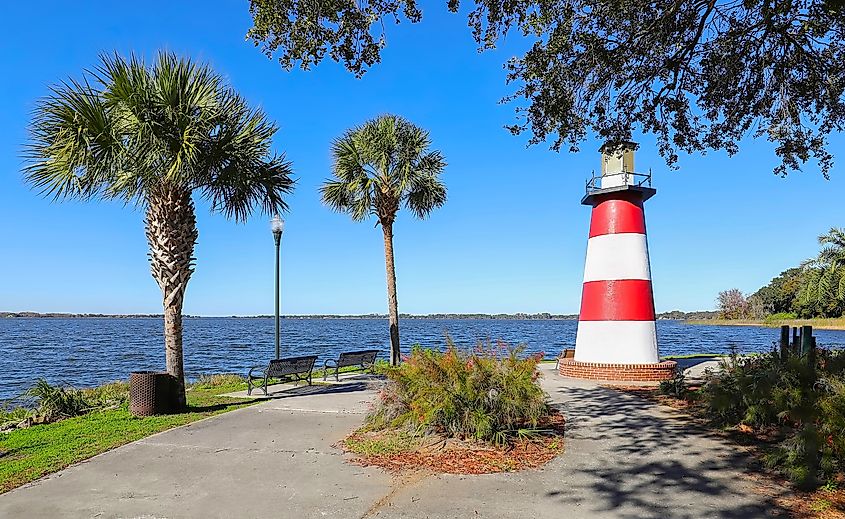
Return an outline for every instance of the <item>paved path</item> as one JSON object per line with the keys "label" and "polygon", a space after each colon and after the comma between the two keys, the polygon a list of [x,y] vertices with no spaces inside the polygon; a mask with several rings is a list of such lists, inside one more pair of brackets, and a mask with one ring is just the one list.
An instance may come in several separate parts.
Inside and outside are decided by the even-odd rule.
{"label": "paved path", "polygon": [[541,470],[485,476],[409,476],[395,479],[377,469],[352,466],[333,445],[360,423],[373,394],[360,383],[301,390],[321,393],[279,398],[159,434],[96,457],[50,477],[0,496],[0,517],[29,517],[282,518],[521,518],[525,517],[598,518],[758,518],[779,512],[742,472],[749,462],[735,446],[685,423],[672,410],[593,384],[564,380],[549,371],[543,381],[554,403],[562,407],[568,418],[566,452]]}

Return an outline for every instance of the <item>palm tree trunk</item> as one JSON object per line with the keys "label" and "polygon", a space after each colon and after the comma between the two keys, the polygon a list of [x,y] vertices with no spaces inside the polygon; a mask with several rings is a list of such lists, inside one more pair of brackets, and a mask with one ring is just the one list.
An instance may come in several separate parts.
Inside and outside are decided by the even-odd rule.
{"label": "palm tree trunk", "polygon": [[390,364],[394,366],[398,365],[400,361],[399,326],[397,293],[393,245],[393,237],[392,222],[382,222],[382,227],[384,235],[385,259],[388,298],[390,337],[391,341]]}
{"label": "palm tree trunk", "polygon": [[150,251],[149,255],[152,274],[163,293],[165,355],[167,372],[175,378],[177,386],[175,407],[180,411],[186,409],[185,382],[183,361],[182,322],[182,311],[185,288],[194,270],[194,247],[198,235],[194,207],[191,197],[190,191],[168,186],[163,186],[148,193],[145,225]]}

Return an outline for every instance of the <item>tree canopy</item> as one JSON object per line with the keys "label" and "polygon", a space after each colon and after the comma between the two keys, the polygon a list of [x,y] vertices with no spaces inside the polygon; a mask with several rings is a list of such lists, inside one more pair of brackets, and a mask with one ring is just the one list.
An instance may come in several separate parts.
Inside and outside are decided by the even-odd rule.
{"label": "tree canopy", "polygon": [[334,179],[326,181],[321,188],[322,201],[334,210],[347,213],[356,221],[363,221],[373,214],[381,225],[391,225],[402,204],[418,218],[425,218],[435,209],[442,206],[446,200],[446,188],[439,177],[445,169],[447,163],[439,150],[430,150],[431,140],[428,132],[398,116],[384,115],[346,132],[332,143],[333,169]]}
{"label": "tree canopy", "polygon": [[[555,151],[566,145],[574,152],[591,133],[601,140],[622,141],[636,131],[656,134],[662,156],[673,166],[679,150],[689,153],[719,150],[734,154],[742,137],[768,138],[781,162],[774,171],[782,175],[814,160],[827,178],[833,164],[828,135],[842,130],[845,117],[845,13],[842,0],[757,1],[745,0],[530,0],[521,1],[473,0],[468,16],[468,25],[480,50],[495,48],[509,33],[518,32],[529,44],[527,52],[506,62],[507,82],[515,87],[504,99],[516,103],[516,119],[508,128],[515,134],[530,133],[530,143],[550,142]],[[247,37],[287,69],[299,66],[306,69],[328,57],[360,76],[379,61],[387,40],[386,22],[421,22],[422,13],[415,0],[369,1],[251,0],[250,11],[255,22]],[[460,9],[460,0],[447,0],[447,8],[454,13]]]}

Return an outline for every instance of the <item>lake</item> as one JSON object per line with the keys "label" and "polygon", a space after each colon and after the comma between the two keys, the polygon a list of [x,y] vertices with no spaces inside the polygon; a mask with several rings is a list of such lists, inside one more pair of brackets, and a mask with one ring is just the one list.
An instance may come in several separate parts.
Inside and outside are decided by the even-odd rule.
{"label": "lake", "polygon": [[[65,319],[43,318],[0,318],[0,400],[20,395],[39,376],[51,382],[83,387],[128,377],[130,371],[164,369],[163,326],[161,319],[103,318]],[[186,318],[184,324],[185,370],[190,379],[202,374],[227,372],[246,373],[251,365],[264,363],[273,356],[273,318]],[[459,345],[470,346],[486,338],[526,344],[528,353],[543,352],[551,358],[562,349],[574,345],[577,322],[561,320],[463,320],[409,319],[400,322],[403,351],[415,344],[432,347],[441,347],[448,332]],[[378,319],[282,319],[282,356],[316,354],[320,356],[319,364],[343,351],[368,348],[389,349],[387,321]],[[753,327],[700,326],[665,320],[657,323],[660,355],[728,352],[733,345],[741,352],[768,351],[780,332],[776,329]],[[845,331],[815,331],[821,346],[845,347]]]}

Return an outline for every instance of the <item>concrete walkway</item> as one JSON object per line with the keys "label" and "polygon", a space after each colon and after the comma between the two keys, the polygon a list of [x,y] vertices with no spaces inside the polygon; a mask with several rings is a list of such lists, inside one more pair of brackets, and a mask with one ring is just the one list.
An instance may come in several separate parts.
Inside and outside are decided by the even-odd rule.
{"label": "concrete walkway", "polygon": [[362,382],[348,381],[343,384],[294,390],[293,394],[159,434],[99,456],[37,482],[0,496],[0,517],[197,518],[233,517],[254,518],[516,518],[529,517],[596,518],[754,518],[782,514],[743,472],[750,462],[737,447],[685,423],[674,411],[594,384],[564,380],[545,367],[544,384],[554,403],[562,408],[569,419],[565,453],[541,470],[482,476],[439,476],[416,474],[395,478],[376,469],[350,465],[333,445],[360,424],[374,394]]}

